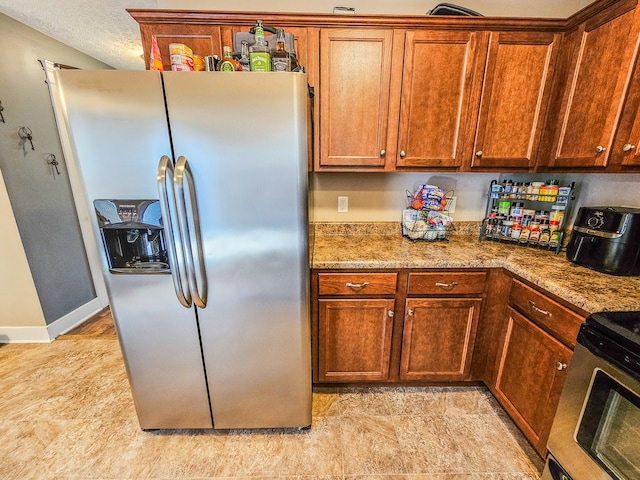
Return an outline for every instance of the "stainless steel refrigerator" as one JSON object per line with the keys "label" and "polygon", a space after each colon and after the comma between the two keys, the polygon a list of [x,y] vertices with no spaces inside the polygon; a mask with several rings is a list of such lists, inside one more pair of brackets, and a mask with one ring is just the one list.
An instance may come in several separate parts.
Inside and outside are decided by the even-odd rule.
{"label": "stainless steel refrigerator", "polygon": [[[85,192],[81,192],[93,213],[94,201],[127,200],[117,208],[143,200],[160,200],[162,230],[169,268],[114,268],[106,252],[105,233],[97,217],[92,220],[96,239],[100,245],[105,280],[140,424],[143,429],[305,427],[311,425],[311,384],[307,176],[308,92],[304,73],[245,73],[63,70],[55,73],[62,100],[64,121],[69,131],[75,165],[81,173]],[[139,230],[131,227],[122,243],[138,241]]]}

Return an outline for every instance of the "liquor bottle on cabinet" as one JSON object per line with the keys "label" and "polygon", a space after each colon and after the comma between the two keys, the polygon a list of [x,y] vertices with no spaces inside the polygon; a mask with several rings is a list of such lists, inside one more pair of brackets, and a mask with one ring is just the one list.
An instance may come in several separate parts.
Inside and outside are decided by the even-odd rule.
{"label": "liquor bottle on cabinet", "polygon": [[285,41],[285,33],[283,29],[277,29],[276,38],[276,49],[272,57],[272,71],[279,72],[287,72],[291,71],[291,59],[289,54],[286,50]]}
{"label": "liquor bottle on cabinet", "polygon": [[241,56],[239,61],[242,66],[243,71],[251,71],[250,65],[249,50],[249,46],[247,41],[244,39],[241,43]]}
{"label": "liquor bottle on cabinet", "polygon": [[223,52],[224,58],[219,62],[218,66],[218,70],[222,72],[230,72],[241,71],[243,70],[242,65],[238,61],[233,58],[233,53],[230,46],[223,46]]}
{"label": "liquor bottle on cabinet", "polygon": [[257,20],[254,32],[256,43],[250,47],[249,52],[250,64],[252,72],[266,72],[271,71],[271,57],[269,48],[265,42],[263,25],[261,20]]}

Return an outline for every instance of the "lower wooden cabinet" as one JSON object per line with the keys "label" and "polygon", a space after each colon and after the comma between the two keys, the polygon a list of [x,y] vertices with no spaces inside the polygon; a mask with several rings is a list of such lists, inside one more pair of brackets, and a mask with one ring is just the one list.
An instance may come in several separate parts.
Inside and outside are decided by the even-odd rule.
{"label": "lower wooden cabinet", "polygon": [[479,270],[436,270],[432,271],[389,270],[374,272],[323,271],[314,276],[314,380],[319,383],[339,383],[378,382],[385,383],[466,381],[471,379],[471,365],[487,273]]}
{"label": "lower wooden cabinet", "polygon": [[496,382],[492,391],[507,412],[541,456],[545,457],[547,441],[566,375],[566,369],[573,351],[511,307],[507,307],[506,336],[499,356]]}
{"label": "lower wooden cabinet", "polygon": [[322,382],[334,382],[385,381],[389,379],[394,299],[332,299],[319,301],[318,364],[318,380]]}
{"label": "lower wooden cabinet", "polygon": [[467,379],[471,365],[471,361],[482,301],[481,299],[416,298],[418,299],[407,299],[402,342],[400,376],[401,380],[419,380],[452,381]]}

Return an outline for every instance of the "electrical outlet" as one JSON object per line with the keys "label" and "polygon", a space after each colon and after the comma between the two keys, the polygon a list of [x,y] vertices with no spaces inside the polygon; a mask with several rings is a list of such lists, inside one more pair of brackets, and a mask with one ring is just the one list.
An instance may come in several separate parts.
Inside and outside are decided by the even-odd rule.
{"label": "electrical outlet", "polygon": [[450,196],[452,197],[447,197],[447,202],[446,209],[448,210],[449,214],[451,214],[455,213],[456,203],[457,197],[455,196]]}
{"label": "electrical outlet", "polygon": [[348,196],[338,196],[338,212],[340,213],[344,213],[348,212]]}

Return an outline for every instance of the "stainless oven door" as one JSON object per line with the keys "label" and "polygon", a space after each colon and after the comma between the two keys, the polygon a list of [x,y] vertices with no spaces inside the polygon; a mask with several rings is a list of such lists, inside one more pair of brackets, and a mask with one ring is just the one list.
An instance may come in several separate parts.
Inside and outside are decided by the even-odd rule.
{"label": "stainless oven door", "polygon": [[[591,352],[581,344],[577,344],[548,442],[548,450],[573,480],[627,480],[640,478],[640,382]],[[548,475],[548,466],[544,474]]]}

